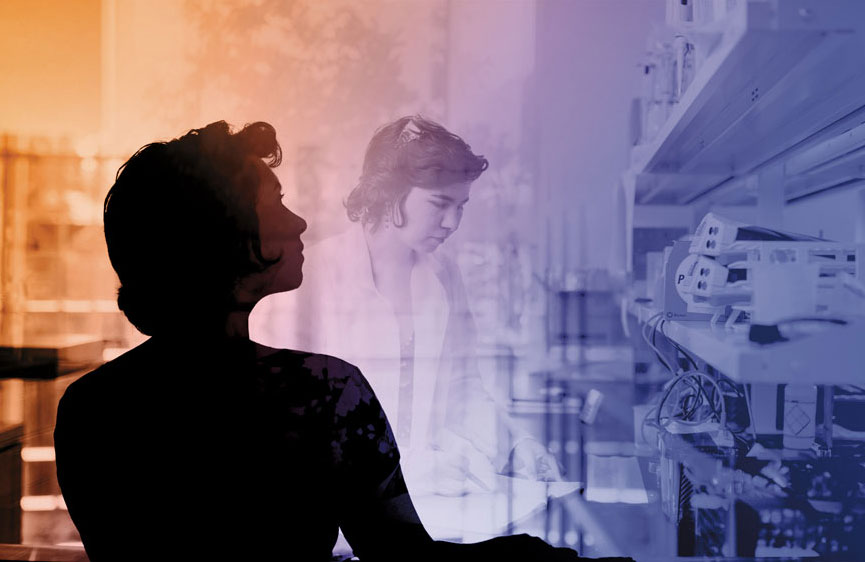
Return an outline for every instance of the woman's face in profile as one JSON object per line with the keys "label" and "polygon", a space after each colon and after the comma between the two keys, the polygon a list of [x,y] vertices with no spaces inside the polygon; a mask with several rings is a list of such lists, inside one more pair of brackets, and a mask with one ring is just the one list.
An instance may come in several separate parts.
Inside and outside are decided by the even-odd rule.
{"label": "woman's face in profile", "polygon": [[403,207],[404,223],[402,227],[391,229],[394,233],[406,246],[419,253],[428,253],[434,251],[460,226],[464,205],[468,202],[471,182],[461,182],[437,188],[426,188],[412,187],[405,200]]}
{"label": "woman's face in profile", "polygon": [[282,202],[283,197],[282,188],[276,176],[271,169],[259,159],[255,158],[256,166],[259,170],[260,180],[256,205],[262,254],[266,259],[273,259],[281,256],[280,261],[261,272],[253,274],[250,285],[259,298],[274,293],[293,290],[300,286],[302,280],[303,246],[300,236],[306,229],[307,223],[300,217],[289,210]]}

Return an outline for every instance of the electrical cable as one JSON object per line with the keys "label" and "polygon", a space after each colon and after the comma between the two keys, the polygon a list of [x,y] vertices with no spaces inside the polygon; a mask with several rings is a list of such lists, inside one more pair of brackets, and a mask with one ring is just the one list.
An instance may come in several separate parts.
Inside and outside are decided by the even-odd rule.
{"label": "electrical cable", "polygon": [[[651,425],[664,430],[674,421],[680,425],[697,426],[714,417],[719,423],[720,427],[726,429],[727,415],[724,393],[720,384],[726,384],[741,396],[737,386],[721,378],[722,383],[699,370],[696,360],[665,332],[663,313],[656,313],[647,320],[641,329],[641,335],[646,344],[655,354],[660,363],[675,376],[665,386],[665,390],[656,407],[649,410],[644,417],[640,428],[641,436],[646,443],[645,426]],[[659,330],[665,340],[681,354],[692,368],[687,370],[679,366],[678,359],[672,362],[658,346],[656,336]],[[665,415],[665,408],[673,399],[675,406],[669,415]],[[708,383],[711,396],[706,389]],[[701,416],[700,411],[708,411]]]}
{"label": "electrical cable", "polygon": [[648,319],[641,330],[641,333],[645,342],[654,352],[659,360],[665,368],[675,375],[676,371],[672,367],[662,352],[650,341],[647,333],[647,329],[652,326],[652,320],[659,320],[663,315],[663,313],[657,313]]}
{"label": "electrical cable", "polygon": [[749,424],[751,428],[753,437],[754,439],[754,443],[757,443],[757,437],[755,425],[755,421],[751,404],[750,397],[750,389],[751,385],[748,386],[744,393],[745,398],[749,416]]}
{"label": "electrical cable", "polygon": [[[687,400],[696,400],[704,396],[707,401],[707,406],[718,420],[721,427],[726,428],[727,414],[722,391],[716,380],[708,375],[697,371],[688,371],[674,379],[659,402],[656,413],[656,422],[659,428],[665,429],[674,419],[675,412],[664,420],[663,415],[664,407],[675,389],[677,392],[675,398],[679,411],[684,414],[682,395],[678,389],[681,383],[686,382],[693,392],[694,384],[698,390]],[[708,381],[715,389],[719,398],[718,406],[714,405],[714,400],[710,400],[703,386],[703,381]],[[693,426],[703,424],[706,420],[675,419],[677,423]],[[696,412],[702,404],[690,408],[692,414]]]}
{"label": "electrical cable", "polygon": [[652,417],[657,407],[654,407],[649,409],[647,413],[644,416],[640,426],[640,431],[641,437],[643,442],[649,444],[648,440],[645,433],[645,427],[648,425],[655,427],[654,422],[650,421],[650,417]]}

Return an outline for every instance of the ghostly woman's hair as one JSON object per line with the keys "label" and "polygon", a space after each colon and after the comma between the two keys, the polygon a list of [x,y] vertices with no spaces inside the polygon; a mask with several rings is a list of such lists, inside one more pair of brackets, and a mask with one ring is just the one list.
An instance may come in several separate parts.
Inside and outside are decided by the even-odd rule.
{"label": "ghostly woman's hair", "polygon": [[106,196],[103,217],[106,241],[111,262],[119,278],[118,305],[132,324],[145,335],[184,331],[192,332],[202,326],[211,326],[230,312],[234,288],[238,279],[254,271],[261,271],[276,261],[262,256],[256,205],[260,176],[254,158],[266,158],[269,167],[279,166],[281,152],[273,126],[263,122],[251,123],[234,134],[225,121],[219,121],[170,141],[152,143],[141,148],[119,169],[115,182]]}
{"label": "ghostly woman's hair", "polygon": [[345,202],[348,218],[352,221],[377,228],[387,215],[395,226],[401,226],[404,222],[403,203],[411,188],[416,187],[427,189],[444,187],[458,183],[471,182],[477,179],[489,164],[485,157],[472,153],[470,146],[458,136],[436,123],[420,116],[405,116],[376,130],[366,150],[362,174],[357,185],[351,192]]}

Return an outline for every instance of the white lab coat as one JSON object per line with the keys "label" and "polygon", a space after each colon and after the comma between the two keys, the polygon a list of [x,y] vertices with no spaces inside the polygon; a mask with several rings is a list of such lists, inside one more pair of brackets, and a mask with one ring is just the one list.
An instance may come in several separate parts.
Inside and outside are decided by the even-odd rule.
{"label": "white lab coat", "polygon": [[[265,297],[254,310],[250,319],[250,335],[253,340],[272,347],[299,349],[336,356],[358,366],[372,386],[391,424],[396,424],[400,356],[398,323],[389,304],[378,292],[374,284],[368,248],[361,227],[353,226],[349,231],[316,244],[305,251],[304,280],[300,289]],[[399,443],[410,491],[413,479],[410,458],[422,450],[439,449],[465,453],[466,444],[494,463],[497,455],[496,405],[482,383],[475,354],[476,332],[460,273],[455,263],[440,250],[422,257],[412,272],[411,288],[415,335],[414,382],[410,444]]]}

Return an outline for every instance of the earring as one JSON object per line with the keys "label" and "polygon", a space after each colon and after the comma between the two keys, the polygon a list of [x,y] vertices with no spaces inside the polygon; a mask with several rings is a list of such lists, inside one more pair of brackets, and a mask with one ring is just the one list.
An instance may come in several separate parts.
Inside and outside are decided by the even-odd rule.
{"label": "earring", "polygon": [[393,225],[398,228],[401,228],[404,224],[404,218],[402,214],[401,205],[396,203],[392,208],[392,215]]}
{"label": "earring", "polygon": [[389,202],[385,206],[384,212],[382,218],[383,225],[385,229],[389,229],[391,225],[392,206]]}

